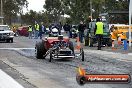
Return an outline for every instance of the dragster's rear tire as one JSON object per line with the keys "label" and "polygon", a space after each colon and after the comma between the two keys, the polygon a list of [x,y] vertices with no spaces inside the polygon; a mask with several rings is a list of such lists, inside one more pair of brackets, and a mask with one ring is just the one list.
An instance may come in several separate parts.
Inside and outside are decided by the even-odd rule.
{"label": "dragster's rear tire", "polygon": [[36,42],[35,50],[36,54],[36,58],[39,59],[44,59],[46,57],[43,57],[46,53],[47,50],[45,48],[43,42],[38,42],[37,44]]}

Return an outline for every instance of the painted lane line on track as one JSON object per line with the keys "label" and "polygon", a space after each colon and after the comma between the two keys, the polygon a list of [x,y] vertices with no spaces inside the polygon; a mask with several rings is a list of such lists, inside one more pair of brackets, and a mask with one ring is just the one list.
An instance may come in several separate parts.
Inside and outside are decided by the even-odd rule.
{"label": "painted lane line on track", "polygon": [[122,59],[120,59],[120,61],[131,62],[132,62],[132,60]]}
{"label": "painted lane line on track", "polygon": [[0,69],[0,88],[25,88],[17,82],[11,77],[5,73],[5,72]]}
{"label": "painted lane line on track", "polygon": [[0,48],[0,50],[21,50],[26,49],[24,50],[28,49],[27,50],[29,49],[32,50],[30,49],[34,50],[36,48]]}
{"label": "painted lane line on track", "polygon": [[132,53],[128,53],[128,55],[132,55]]}

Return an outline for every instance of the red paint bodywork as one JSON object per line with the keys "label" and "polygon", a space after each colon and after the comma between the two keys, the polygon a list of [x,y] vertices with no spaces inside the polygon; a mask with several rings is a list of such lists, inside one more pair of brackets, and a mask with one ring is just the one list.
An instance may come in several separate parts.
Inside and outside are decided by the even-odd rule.
{"label": "red paint bodywork", "polygon": [[18,34],[21,36],[28,36],[28,26],[21,26],[23,27],[19,27],[18,30]]}
{"label": "red paint bodywork", "polygon": [[[58,37],[49,37],[46,39],[42,39],[46,42],[45,43],[44,45],[47,50],[52,47],[52,44],[55,44],[53,43],[61,40],[58,40]],[[63,40],[61,41],[69,42],[70,39],[67,37],[63,37]]]}

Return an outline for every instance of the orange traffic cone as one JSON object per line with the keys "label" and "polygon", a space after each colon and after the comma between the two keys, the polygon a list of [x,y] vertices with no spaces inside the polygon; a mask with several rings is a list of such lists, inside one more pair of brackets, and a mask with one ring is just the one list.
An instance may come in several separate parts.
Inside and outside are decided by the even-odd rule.
{"label": "orange traffic cone", "polygon": [[77,37],[76,40],[77,40],[77,44],[76,49],[80,50],[81,49],[81,45],[79,39],[79,37]]}

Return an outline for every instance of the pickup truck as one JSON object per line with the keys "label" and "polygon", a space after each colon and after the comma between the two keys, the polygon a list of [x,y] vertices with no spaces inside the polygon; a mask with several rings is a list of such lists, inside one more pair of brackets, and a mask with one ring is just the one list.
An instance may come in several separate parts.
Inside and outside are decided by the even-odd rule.
{"label": "pickup truck", "polygon": [[14,33],[9,27],[8,25],[0,25],[0,41],[6,41],[7,43],[11,43],[9,42],[13,43]]}

